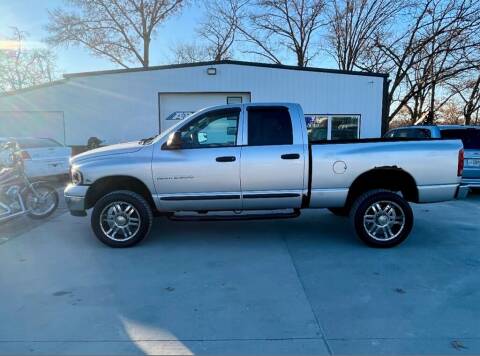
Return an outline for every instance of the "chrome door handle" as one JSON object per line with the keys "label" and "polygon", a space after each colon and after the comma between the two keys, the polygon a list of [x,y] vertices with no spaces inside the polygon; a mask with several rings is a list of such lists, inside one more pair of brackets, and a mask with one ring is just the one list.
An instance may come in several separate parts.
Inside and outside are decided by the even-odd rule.
{"label": "chrome door handle", "polygon": [[222,157],[217,157],[216,160],[218,162],[233,162],[237,159],[236,158],[235,156],[220,156]]}
{"label": "chrome door handle", "polygon": [[281,155],[281,158],[287,160],[299,159],[300,158],[300,154],[294,153],[292,154],[285,154]]}

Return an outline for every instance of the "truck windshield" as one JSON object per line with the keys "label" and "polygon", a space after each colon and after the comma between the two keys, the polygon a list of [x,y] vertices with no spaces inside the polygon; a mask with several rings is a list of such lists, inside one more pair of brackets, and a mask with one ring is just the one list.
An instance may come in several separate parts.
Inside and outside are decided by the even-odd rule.
{"label": "truck windshield", "polygon": [[442,138],[447,139],[458,139],[462,140],[465,149],[480,149],[480,129],[450,129],[446,130],[441,131]]}

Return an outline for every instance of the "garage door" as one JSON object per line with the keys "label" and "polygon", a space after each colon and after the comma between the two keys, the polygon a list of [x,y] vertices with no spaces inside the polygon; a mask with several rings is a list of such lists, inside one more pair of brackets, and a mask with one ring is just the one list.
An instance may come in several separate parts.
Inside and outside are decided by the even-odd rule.
{"label": "garage door", "polygon": [[0,137],[33,137],[52,138],[65,145],[65,137],[64,116],[62,111],[30,111],[26,112],[22,111],[0,111]]}
{"label": "garage door", "polygon": [[174,125],[180,120],[181,120],[190,114],[202,108],[210,106],[219,105],[250,102],[251,97],[249,93],[228,92],[230,93],[159,93],[160,128],[161,132]]}

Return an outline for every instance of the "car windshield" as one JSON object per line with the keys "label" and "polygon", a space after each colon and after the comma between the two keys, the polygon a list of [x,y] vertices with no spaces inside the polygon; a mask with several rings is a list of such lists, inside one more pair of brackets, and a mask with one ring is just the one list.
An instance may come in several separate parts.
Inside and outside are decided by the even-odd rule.
{"label": "car windshield", "polygon": [[58,147],[62,146],[61,144],[56,141],[52,139],[40,138],[15,138],[15,140],[19,145],[20,147],[24,149],[33,148],[41,148]]}
{"label": "car windshield", "polygon": [[480,129],[447,129],[447,130],[441,130],[442,138],[449,139],[458,139],[462,140],[465,149],[480,149]]}

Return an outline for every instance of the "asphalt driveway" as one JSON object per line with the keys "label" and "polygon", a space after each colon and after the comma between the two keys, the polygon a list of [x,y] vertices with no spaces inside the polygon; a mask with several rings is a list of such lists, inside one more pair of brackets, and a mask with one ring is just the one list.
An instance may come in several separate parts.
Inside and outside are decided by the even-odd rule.
{"label": "asphalt driveway", "polygon": [[480,194],[466,200],[432,205],[415,206],[416,223],[412,234],[406,242],[397,248],[385,250],[366,248],[353,234],[347,219],[333,216],[326,211],[309,211],[292,220],[229,222],[175,222],[157,218],[151,234],[141,245],[130,249],[110,249],[94,239],[87,218],[74,218],[63,210],[42,224],[28,224],[24,218],[0,227],[0,353],[67,353],[71,354],[108,353],[205,354],[480,354]]}

